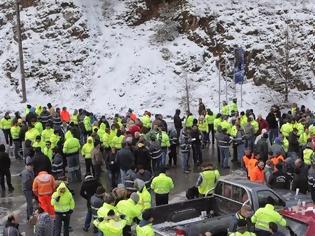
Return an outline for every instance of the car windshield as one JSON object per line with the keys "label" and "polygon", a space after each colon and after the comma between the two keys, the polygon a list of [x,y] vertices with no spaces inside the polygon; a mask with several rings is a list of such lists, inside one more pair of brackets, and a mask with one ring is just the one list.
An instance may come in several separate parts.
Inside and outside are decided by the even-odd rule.
{"label": "car windshield", "polygon": [[[307,232],[308,225],[299,221],[293,220],[295,219],[289,218],[284,216],[285,220],[287,221],[287,225],[290,226],[290,227],[295,234],[299,236],[300,235],[306,235],[306,230]],[[280,229],[285,235],[286,236],[291,236],[290,231],[286,228],[281,227]]]}

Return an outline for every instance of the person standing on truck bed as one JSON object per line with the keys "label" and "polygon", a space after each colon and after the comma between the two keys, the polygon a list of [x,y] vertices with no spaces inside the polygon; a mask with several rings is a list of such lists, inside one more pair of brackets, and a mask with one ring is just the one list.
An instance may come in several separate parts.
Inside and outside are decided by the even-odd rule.
{"label": "person standing on truck bed", "polygon": [[208,162],[209,163],[206,163],[202,164],[201,169],[202,167],[202,171],[199,176],[197,180],[196,186],[198,189],[200,197],[201,196],[205,196],[213,191],[218,180],[220,176],[220,174],[218,170],[214,168],[213,164]]}
{"label": "person standing on truck bed", "polygon": [[270,236],[269,225],[270,222],[273,222],[284,227],[288,224],[287,223],[285,219],[276,211],[275,210],[273,205],[271,204],[273,203],[272,199],[268,199],[266,200],[266,204],[265,206],[258,209],[251,218],[252,223],[256,224],[255,225],[256,232],[258,236]]}
{"label": "person standing on truck bed", "polygon": [[174,184],[172,178],[168,177],[166,174],[166,168],[162,166],[160,174],[157,177],[153,178],[151,185],[151,189],[154,191],[155,195],[156,206],[167,204],[168,204],[169,196],[169,192],[174,188]]}

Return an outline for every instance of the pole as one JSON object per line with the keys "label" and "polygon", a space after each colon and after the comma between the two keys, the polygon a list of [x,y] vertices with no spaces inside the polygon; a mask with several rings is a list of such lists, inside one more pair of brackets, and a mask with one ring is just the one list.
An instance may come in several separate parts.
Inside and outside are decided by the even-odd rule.
{"label": "pole", "polygon": [[20,15],[20,11],[19,0],[16,0],[16,9],[17,27],[17,35],[19,50],[19,58],[20,66],[21,78],[22,96],[22,103],[25,103],[27,100],[26,93],[25,74],[24,66],[23,51],[22,43],[21,30]]}
{"label": "pole", "polygon": [[224,66],[225,70],[225,101],[228,102],[228,98],[227,91],[228,88],[226,87],[228,86],[227,81],[227,66],[226,61]]}
{"label": "pole", "polygon": [[243,80],[241,83],[241,87],[240,92],[241,90],[240,94],[241,92],[240,96],[241,94],[241,109],[243,106],[243,95],[242,90]]}
{"label": "pole", "polygon": [[221,110],[221,106],[220,108],[221,104],[221,94],[220,96],[221,92],[221,76],[220,71],[221,63],[219,58],[218,72],[219,74],[218,79],[219,79],[218,83],[219,87],[218,92],[219,104],[218,108],[219,106],[219,113]]}

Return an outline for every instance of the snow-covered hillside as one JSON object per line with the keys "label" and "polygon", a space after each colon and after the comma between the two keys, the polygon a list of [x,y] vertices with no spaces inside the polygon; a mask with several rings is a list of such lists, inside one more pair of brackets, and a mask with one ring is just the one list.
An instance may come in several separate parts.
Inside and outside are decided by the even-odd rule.
{"label": "snow-covered hillside", "polygon": [[[292,1],[265,1],[252,0],[248,1],[224,0],[172,0],[165,6],[162,1],[125,0],[23,0],[21,19],[23,23],[23,45],[25,56],[27,81],[28,103],[44,105],[48,102],[73,108],[83,107],[99,113],[111,114],[126,111],[130,106],[140,113],[146,110],[171,115],[178,106],[184,108],[184,90],[185,78],[188,78],[193,99],[192,104],[196,106],[198,97],[202,97],[207,105],[218,110],[218,71],[216,64],[219,55],[230,60],[233,59],[233,46],[240,45],[246,49],[247,69],[249,79],[243,86],[243,108],[254,107],[257,112],[265,112],[272,103],[279,103],[282,99],[278,92],[271,89],[274,72],[270,66],[269,55],[273,53],[272,48],[281,43],[280,36],[284,21],[291,17],[299,26],[300,51],[294,53],[300,55],[297,77],[305,92],[298,91],[300,87],[292,90],[289,100],[312,106],[314,75],[314,44],[315,40],[314,17],[314,0],[300,2]],[[18,53],[18,48],[15,39],[14,0],[0,0],[0,78],[1,94],[0,111],[17,108],[22,109],[25,104],[20,104]],[[221,101],[226,98],[225,85],[227,84],[227,99],[237,96],[240,100],[240,87],[233,84],[231,75],[226,84],[222,78],[221,89]]]}

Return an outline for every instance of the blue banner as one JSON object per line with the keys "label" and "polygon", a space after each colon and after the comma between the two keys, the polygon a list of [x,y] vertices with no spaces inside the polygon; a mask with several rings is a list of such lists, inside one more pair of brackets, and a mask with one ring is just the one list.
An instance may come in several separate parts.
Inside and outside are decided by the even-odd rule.
{"label": "blue banner", "polygon": [[244,55],[245,53],[243,49],[242,48],[238,48],[236,49],[235,50],[235,56],[234,73],[234,79],[236,84],[238,84],[243,83],[244,79],[245,71],[245,64]]}

